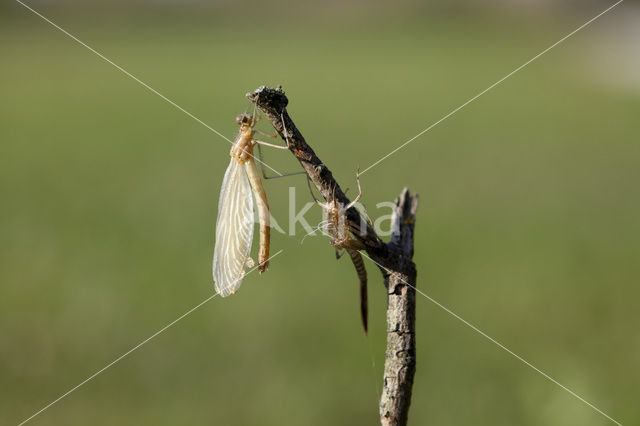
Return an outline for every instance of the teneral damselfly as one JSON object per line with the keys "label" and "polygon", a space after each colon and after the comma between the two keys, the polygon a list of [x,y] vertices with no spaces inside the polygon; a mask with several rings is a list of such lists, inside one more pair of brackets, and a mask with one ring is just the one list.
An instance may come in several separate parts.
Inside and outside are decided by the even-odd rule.
{"label": "teneral damselfly", "polygon": [[253,150],[256,143],[286,149],[285,147],[254,140],[256,119],[255,114],[251,115],[245,113],[236,117],[236,122],[241,126],[230,152],[231,160],[224,177],[220,193],[216,230],[216,237],[212,267],[216,291],[223,297],[234,294],[240,286],[246,270],[254,264],[251,254],[254,226],[254,196],[256,201],[260,226],[260,246],[258,256],[258,269],[262,274],[268,266],[270,242],[270,214],[266,194],[254,160]]}

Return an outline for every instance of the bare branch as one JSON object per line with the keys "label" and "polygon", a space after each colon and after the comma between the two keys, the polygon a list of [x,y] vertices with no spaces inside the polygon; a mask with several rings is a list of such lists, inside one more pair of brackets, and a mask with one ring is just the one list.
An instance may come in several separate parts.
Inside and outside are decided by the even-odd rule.
{"label": "bare branch", "polygon": [[405,188],[397,200],[392,219],[392,243],[401,253],[401,262],[395,271],[388,270],[385,279],[388,297],[387,318],[387,345],[385,358],[384,383],[380,404],[380,417],[383,425],[406,425],[416,364],[415,323],[415,290],[406,283],[416,286],[416,269],[412,261],[413,251],[415,214],[418,202],[418,195],[410,195],[408,188]]}
{"label": "bare branch", "polygon": [[[414,245],[414,225],[418,199],[417,195],[413,195],[405,188],[396,202],[392,220],[392,235],[390,243],[384,243],[367,221],[363,219],[357,209],[353,207],[346,211],[347,225],[382,272],[388,300],[387,315],[387,344],[384,375],[384,384],[380,404],[380,417],[382,425],[405,425],[407,421],[416,362],[415,339],[415,290],[410,287],[416,285],[416,269],[412,260]],[[346,207],[350,202],[334,178],[330,170],[319,158],[307,143],[287,112],[288,99],[281,87],[273,88],[262,86],[252,92],[246,94],[247,98],[261,110],[287,144],[290,150],[299,161],[313,183],[328,203],[335,200]]]}

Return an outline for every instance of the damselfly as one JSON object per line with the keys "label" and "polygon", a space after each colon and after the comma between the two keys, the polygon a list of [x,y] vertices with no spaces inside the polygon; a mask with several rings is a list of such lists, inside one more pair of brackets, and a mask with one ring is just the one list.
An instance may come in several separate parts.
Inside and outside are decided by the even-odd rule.
{"label": "damselfly", "polygon": [[254,111],[253,115],[243,113],[236,118],[236,122],[241,126],[230,152],[231,160],[224,177],[220,194],[216,227],[216,237],[212,267],[216,291],[223,297],[234,294],[240,286],[247,268],[253,266],[254,262],[250,255],[254,228],[254,195],[256,200],[260,227],[260,244],[258,258],[258,269],[262,274],[268,266],[270,242],[270,213],[266,195],[254,160],[253,149],[256,144],[260,144],[283,149],[288,147],[271,144],[253,139],[257,130],[253,129],[257,121]]}

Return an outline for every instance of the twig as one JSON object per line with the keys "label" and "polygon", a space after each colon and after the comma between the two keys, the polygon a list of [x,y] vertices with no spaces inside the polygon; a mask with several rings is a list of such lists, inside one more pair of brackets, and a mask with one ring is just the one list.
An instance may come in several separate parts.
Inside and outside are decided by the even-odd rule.
{"label": "twig", "polygon": [[[388,300],[387,313],[387,343],[383,387],[380,403],[380,417],[382,425],[405,425],[407,421],[416,362],[415,341],[415,291],[404,283],[416,286],[416,268],[412,260],[414,243],[413,232],[418,199],[417,195],[411,195],[406,187],[397,199],[392,220],[392,237],[389,243],[382,242],[373,228],[359,213],[355,206],[346,211],[347,225],[356,238],[364,245],[364,249],[382,272]],[[288,144],[289,149],[299,161],[310,179],[327,202],[335,200],[345,206],[350,203],[329,169],[319,158],[307,143],[287,112],[288,99],[281,87],[273,88],[262,86],[252,92],[246,94],[247,98],[261,110],[280,135]]]}

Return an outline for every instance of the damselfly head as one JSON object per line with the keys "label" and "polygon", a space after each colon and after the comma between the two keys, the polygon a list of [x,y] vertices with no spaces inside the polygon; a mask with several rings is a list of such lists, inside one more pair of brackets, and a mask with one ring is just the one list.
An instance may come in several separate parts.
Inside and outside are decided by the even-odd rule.
{"label": "damselfly head", "polygon": [[254,119],[252,115],[245,113],[241,114],[236,117],[236,123],[239,125],[243,125],[251,127],[253,127],[254,123]]}

